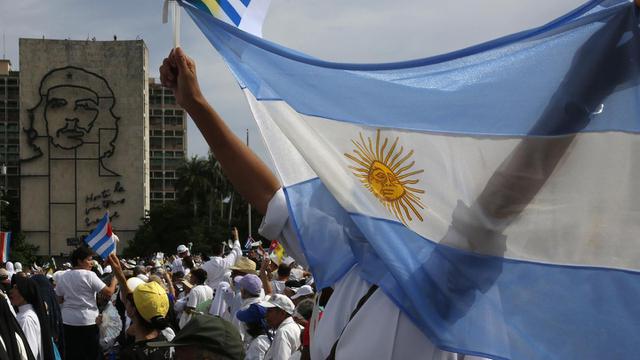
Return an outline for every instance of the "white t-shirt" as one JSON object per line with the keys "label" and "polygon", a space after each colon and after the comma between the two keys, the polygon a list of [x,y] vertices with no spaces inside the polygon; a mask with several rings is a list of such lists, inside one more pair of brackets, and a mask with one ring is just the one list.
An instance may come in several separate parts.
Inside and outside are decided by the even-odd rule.
{"label": "white t-shirt", "polygon": [[26,304],[19,307],[18,313],[16,314],[16,318],[24,334],[28,344],[36,360],[40,360],[43,358],[40,327],[40,322],[31,304]]}
{"label": "white t-shirt", "polygon": [[207,273],[207,277],[206,284],[215,289],[221,281],[228,281],[228,277],[230,274],[229,268],[234,265],[238,258],[242,256],[242,252],[239,241],[234,241],[231,252],[225,257],[215,256],[201,266]]}
{"label": "white t-shirt", "polygon": [[261,335],[251,340],[246,350],[245,360],[263,360],[267,352],[271,345],[271,341],[269,339],[267,335]]}
{"label": "white t-shirt", "polygon": [[286,287],[285,282],[286,281],[278,280],[272,280],[271,283],[273,294],[283,294]]}
{"label": "white t-shirt", "polygon": [[[189,293],[186,298],[186,308],[196,308],[199,304],[212,299],[213,297],[213,290],[209,286],[205,285],[198,285],[193,287]],[[187,314],[186,312],[182,314],[179,323],[179,327],[182,328],[191,318],[191,314]]]}
{"label": "white t-shirt", "polygon": [[96,294],[106,287],[105,283],[99,279],[97,275],[91,271],[82,269],[75,269],[65,273],[59,277],[57,285],[55,289],[57,296],[65,298],[61,306],[61,312],[64,324],[74,326],[81,326],[94,325],[97,317],[99,314],[96,302]]}
{"label": "white t-shirt", "polygon": [[301,343],[300,337],[302,329],[290,316],[282,322],[276,330],[273,339],[273,341],[265,356],[265,360],[274,360],[289,359],[294,352],[300,347]]}
{"label": "white t-shirt", "polygon": [[183,266],[182,259],[178,257],[172,263],[171,268],[171,272],[174,274],[178,272],[184,272],[184,268]]}
{"label": "white t-shirt", "polygon": [[[334,285],[334,291],[315,330],[310,349],[312,359],[327,359],[336,340],[341,336],[336,352],[336,360],[347,359],[413,359],[436,360],[453,360],[462,358],[455,354],[438,349],[382,291],[376,291],[361,308],[353,319],[349,321],[350,316],[359,301],[366,293],[372,285],[360,278],[360,266],[356,265]],[[260,234],[269,239],[280,239],[288,254],[302,264],[306,264],[301,246],[289,218],[284,192],[280,188],[269,202],[267,211],[259,230]],[[473,356],[465,356],[464,360],[481,359]]]}

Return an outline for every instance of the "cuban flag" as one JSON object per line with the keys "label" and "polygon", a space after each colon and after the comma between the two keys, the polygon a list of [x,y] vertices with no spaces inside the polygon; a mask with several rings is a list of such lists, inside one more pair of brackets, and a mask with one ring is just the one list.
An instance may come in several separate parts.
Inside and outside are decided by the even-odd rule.
{"label": "cuban flag", "polygon": [[109,215],[107,212],[100,221],[97,226],[83,241],[98,255],[103,259],[106,259],[116,248],[116,244],[110,221]]}
{"label": "cuban flag", "polygon": [[332,284],[357,263],[365,280],[378,285],[440,349],[498,359],[614,359],[640,353],[640,260],[640,193],[636,187],[640,171],[640,87],[640,42],[637,7],[627,0],[599,0],[590,2],[541,27],[436,57],[388,64],[348,64],[322,61],[244,33],[215,19],[202,9],[185,7],[190,16],[225,59],[243,89],[269,149],[287,197],[290,216],[319,289]]}
{"label": "cuban flag", "polygon": [[208,14],[235,26],[242,30],[259,37],[262,37],[262,26],[270,4],[270,0],[179,0],[183,5],[192,6]]}
{"label": "cuban flag", "polygon": [[11,232],[4,232],[0,231],[0,262],[5,263],[10,260],[9,259],[10,248],[11,238]]}

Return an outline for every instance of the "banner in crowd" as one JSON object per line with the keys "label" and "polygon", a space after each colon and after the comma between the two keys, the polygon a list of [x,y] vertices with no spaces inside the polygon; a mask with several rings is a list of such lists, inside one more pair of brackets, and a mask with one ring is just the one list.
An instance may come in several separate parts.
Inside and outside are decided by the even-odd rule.
{"label": "banner in crowd", "polygon": [[331,285],[357,263],[365,280],[377,284],[440,349],[501,359],[615,358],[640,351],[634,335],[640,332],[640,265],[640,224],[637,220],[640,198],[636,185],[640,170],[640,157],[635,156],[640,141],[639,60],[640,49],[637,10],[632,2],[620,0],[592,1],[546,25],[441,56],[389,64],[350,64],[325,62],[249,35],[210,16],[199,8],[184,6],[188,13],[224,58],[244,90],[284,186],[294,227],[319,288]]}
{"label": "banner in crowd", "polygon": [[106,259],[110,254],[116,250],[116,243],[110,222],[109,213],[106,213],[100,221],[97,226],[83,241],[98,255],[103,259]]}
{"label": "banner in crowd", "polygon": [[0,231],[0,262],[5,263],[9,261],[10,247],[11,240],[12,234],[11,232],[4,232]]}

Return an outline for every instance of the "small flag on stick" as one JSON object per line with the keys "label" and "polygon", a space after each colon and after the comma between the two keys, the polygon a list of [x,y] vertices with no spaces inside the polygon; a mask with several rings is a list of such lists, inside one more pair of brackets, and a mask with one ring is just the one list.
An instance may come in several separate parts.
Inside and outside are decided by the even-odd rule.
{"label": "small flag on stick", "polygon": [[98,225],[83,241],[97,254],[103,259],[106,259],[115,249],[115,243],[108,213],[106,213],[101,220]]}

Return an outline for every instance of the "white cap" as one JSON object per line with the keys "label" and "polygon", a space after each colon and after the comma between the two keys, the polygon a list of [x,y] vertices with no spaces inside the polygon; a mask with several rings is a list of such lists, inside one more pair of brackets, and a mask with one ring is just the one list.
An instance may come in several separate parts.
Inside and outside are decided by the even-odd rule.
{"label": "white cap", "polygon": [[314,294],[314,292],[311,286],[309,285],[303,285],[303,286],[299,288],[296,292],[291,298],[293,300],[303,296]]}
{"label": "white cap", "polygon": [[265,308],[273,308],[277,307],[281,309],[290,315],[294,315],[293,314],[295,310],[295,306],[291,300],[287,296],[280,294],[273,294],[269,299],[265,301],[261,301],[261,302],[257,304]]}
{"label": "white cap", "polygon": [[289,256],[287,256],[283,258],[282,261],[283,264],[289,266],[296,260]]}
{"label": "white cap", "polygon": [[188,248],[184,245],[182,244],[177,247],[177,252],[179,253],[183,253],[188,251]]}
{"label": "white cap", "polygon": [[14,264],[14,268],[15,272],[22,272],[23,268],[22,270],[22,264],[19,262],[15,262]]}
{"label": "white cap", "polygon": [[131,277],[133,278],[129,278],[126,283],[131,293],[140,285],[144,283],[145,283],[145,281],[137,277]]}

